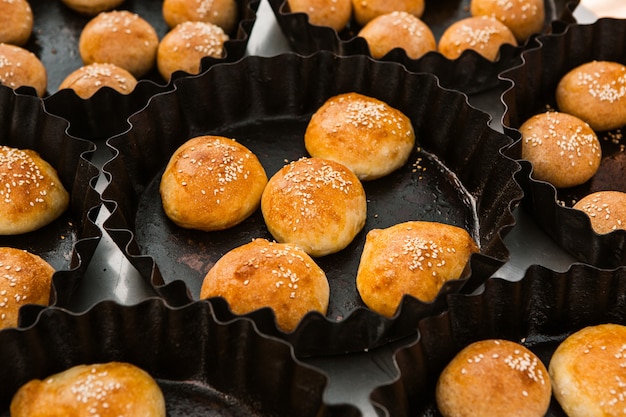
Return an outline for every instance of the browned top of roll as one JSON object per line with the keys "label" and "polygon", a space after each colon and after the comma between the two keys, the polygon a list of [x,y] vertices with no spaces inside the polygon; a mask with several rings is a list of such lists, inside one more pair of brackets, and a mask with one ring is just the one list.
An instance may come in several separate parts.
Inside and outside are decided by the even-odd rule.
{"label": "browned top of roll", "polygon": [[23,86],[29,86],[34,88],[38,96],[42,97],[46,93],[48,80],[46,68],[36,55],[24,48],[17,46],[4,43],[0,43],[0,83],[11,88],[16,89]]}
{"label": "browned top of roll", "polygon": [[0,0],[0,42],[19,46],[23,46],[29,39],[33,28],[33,13],[28,0]]}
{"label": "browned top of roll", "polygon": [[137,81],[131,73],[124,69],[113,64],[103,63],[94,63],[79,68],[68,75],[60,84],[59,89],[69,88],[75,91],[78,96],[85,99],[90,97],[103,87],[110,87],[122,94],[128,94],[133,91],[137,83]]}

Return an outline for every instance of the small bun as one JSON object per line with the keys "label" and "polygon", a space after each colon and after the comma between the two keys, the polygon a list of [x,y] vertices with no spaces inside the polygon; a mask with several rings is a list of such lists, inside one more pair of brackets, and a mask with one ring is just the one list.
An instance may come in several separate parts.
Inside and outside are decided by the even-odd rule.
{"label": "small bun", "polygon": [[471,0],[470,5],[470,11],[473,16],[487,16],[495,18],[505,24],[513,33],[520,44],[524,43],[531,35],[540,33],[543,29],[545,18],[545,9],[544,0]]}
{"label": "small bun", "polygon": [[326,0],[288,0],[289,9],[293,13],[304,13],[308,15],[309,23],[313,25],[330,27],[338,32],[342,31],[348,24],[352,15],[352,0],[333,0],[331,4]]}
{"label": "small bun", "polygon": [[23,150],[0,145],[0,235],[16,235],[33,231],[47,225],[58,218],[69,207],[69,194],[65,189],[58,176],[56,170],[37,153],[31,150]]}
{"label": "small bun", "polygon": [[556,349],[550,361],[549,370],[553,386],[553,395],[569,417],[591,417],[624,416],[624,384],[626,380],[626,327],[618,324],[602,324],[594,326],[587,327],[567,337]]}
{"label": "small bun", "polygon": [[168,81],[175,71],[181,70],[191,74],[198,74],[201,68],[201,59],[208,56],[217,58],[221,58],[224,53],[224,44],[230,37],[218,26],[210,23],[200,22],[183,22],[166,34],[160,43],[157,52],[157,66],[162,77]]}
{"label": "small bun", "polygon": [[417,17],[409,13],[400,11],[397,11],[378,16],[370,21],[359,31],[358,36],[362,37],[367,41],[372,57],[379,59],[395,48],[402,48],[406,53],[409,58],[416,59],[431,51],[437,51],[437,44],[434,36],[429,26]]}
{"label": "small bun", "polygon": [[436,297],[445,282],[460,277],[472,253],[478,252],[478,246],[466,230],[459,227],[435,222],[419,221],[410,221],[395,225],[385,229],[373,229],[367,234],[357,273],[356,282],[357,289],[364,303],[371,309],[387,317],[393,317],[405,295],[410,295],[424,302],[430,302]]}
{"label": "small bun", "polygon": [[531,162],[533,166],[533,177],[539,180],[549,182],[557,188],[564,188],[582,184],[590,179],[597,171],[600,165],[602,154],[600,143],[595,133],[588,124],[578,118],[565,113],[550,111],[533,116],[522,124],[519,130],[522,135],[522,158]]}
{"label": "small bun", "polygon": [[83,63],[87,65],[94,63],[109,63],[114,64],[129,71],[135,78],[139,78],[148,72],[154,67],[156,60],[156,55],[159,42],[158,36],[153,26],[137,14],[125,10],[100,13],[86,24],[79,37],[79,50]]}
{"label": "small bun", "polygon": [[0,83],[13,89],[25,86],[33,87],[39,97],[43,97],[47,89],[47,72],[45,67],[35,54],[21,47],[13,45],[0,43]]}
{"label": "small bun", "polygon": [[109,362],[89,365],[78,365],[42,380],[34,379],[22,386],[13,397],[10,407],[11,417],[25,417],[29,416],[50,417],[64,415],[68,416],[133,417],[166,417],[165,401],[160,388],[156,382],[148,373],[134,365],[122,362]]}
{"label": "small bun", "polygon": [[92,16],[97,15],[98,13],[112,10],[118,7],[123,4],[125,0],[62,0],[62,3],[71,9],[77,12],[85,15]]}
{"label": "small bun", "polygon": [[239,224],[248,217],[259,207],[261,196],[267,182],[267,177],[264,169],[259,161],[251,151],[234,140],[218,136],[200,136],[189,140],[178,148],[171,157],[161,178],[160,189],[164,211],[169,218],[180,227],[205,231],[223,230]]}
{"label": "small bun", "polygon": [[19,46],[23,46],[29,39],[32,33],[33,27],[33,13],[28,0],[0,0],[0,43],[5,43]]}
{"label": "small bun", "polygon": [[373,19],[378,16],[396,11],[403,11],[420,18],[424,12],[425,6],[425,0],[352,0],[352,4],[353,14],[359,26],[364,26]]}
{"label": "small bun", "polygon": [[606,234],[618,229],[622,230],[626,229],[626,193],[617,191],[601,191],[587,195],[577,202],[572,208],[581,210],[589,216],[593,230],[599,234]]}
{"label": "small bun", "polygon": [[319,158],[302,158],[283,167],[270,179],[262,195],[261,204],[262,213],[268,229],[274,238],[279,242],[295,244],[314,257],[335,253],[345,248],[365,225],[367,208],[365,192],[362,185],[353,172],[340,163]]}
{"label": "small bun", "polygon": [[496,61],[499,56],[500,48],[505,44],[518,45],[515,37],[509,28],[501,22],[493,18],[485,16],[463,18],[446,28],[439,41],[438,49],[447,59],[457,59],[465,50],[473,50],[485,58],[491,61]]}
{"label": "small bun", "polygon": [[94,63],[82,67],[74,71],[65,78],[59,86],[59,90],[68,88],[74,90],[79,97],[86,99],[90,97],[103,87],[109,87],[117,91],[122,94],[128,94],[133,91],[137,83],[137,81],[133,75],[124,69],[113,64],[101,63]]}
{"label": "small bun", "polygon": [[304,139],[306,149],[311,156],[337,161],[352,170],[361,181],[372,180],[389,174],[406,163],[415,145],[415,133],[410,119],[400,111],[379,100],[356,93],[346,93],[328,99],[312,116],[306,129]]}
{"label": "small bun", "polygon": [[0,247],[0,268],[2,272],[2,279],[0,279],[0,329],[17,326],[19,309],[26,304],[48,305],[51,291],[51,285],[54,268],[39,256],[20,249],[5,247]]}
{"label": "small bun", "polygon": [[537,356],[521,344],[505,340],[491,339],[472,343],[457,354],[441,373],[436,386],[436,399],[439,410],[444,417],[477,416],[504,417],[543,417],[548,410],[551,398],[551,382],[545,366]]}
{"label": "small bun", "polygon": [[162,13],[165,21],[170,28],[173,28],[179,24],[188,21],[199,21],[214,24],[221,27],[226,33],[232,33],[236,28],[238,17],[238,10],[236,0],[163,0]]}
{"label": "small bun", "polygon": [[585,121],[596,131],[603,131],[620,128],[626,126],[626,66],[617,62],[601,61],[593,61],[581,65],[573,69],[563,76],[557,86],[556,95],[557,105],[560,111],[574,115]]}
{"label": "small bun", "polygon": [[217,261],[205,277],[202,284],[200,298],[221,297],[225,298],[234,314],[243,314],[269,306],[275,313],[277,324],[284,331],[293,331],[306,314],[313,311],[326,315],[329,299],[329,284],[323,270],[303,251],[294,245],[271,242],[264,239],[254,239],[253,241],[230,251]]}

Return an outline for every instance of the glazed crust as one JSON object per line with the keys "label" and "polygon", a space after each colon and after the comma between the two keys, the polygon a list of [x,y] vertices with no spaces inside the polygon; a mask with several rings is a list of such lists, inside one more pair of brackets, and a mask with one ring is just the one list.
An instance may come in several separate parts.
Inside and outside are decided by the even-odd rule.
{"label": "glazed crust", "polygon": [[495,18],[505,24],[513,33],[519,44],[523,44],[531,35],[541,33],[544,25],[545,15],[545,7],[544,0],[511,0],[505,1],[497,0],[471,0],[470,9],[472,16],[489,16]]}
{"label": "glazed crust", "polygon": [[424,12],[425,6],[425,0],[352,0],[352,7],[354,16],[359,26],[364,26],[375,17],[395,11],[403,11],[420,18]]}
{"label": "glazed crust", "polygon": [[19,46],[23,46],[31,36],[33,28],[33,12],[27,0],[0,0],[0,43],[5,43]]}
{"label": "glazed crust", "polygon": [[328,26],[339,32],[347,26],[350,20],[352,13],[352,0],[288,0],[289,10],[294,13],[307,13],[310,24],[320,26]]}
{"label": "glazed crust", "polygon": [[493,18],[485,16],[476,16],[462,19],[454,23],[447,28],[439,40],[438,48],[439,52],[449,59],[457,59],[465,50],[473,50],[487,59],[494,62],[498,59],[500,48],[505,44],[518,45],[515,37],[508,27],[499,21]]}
{"label": "glazed crust", "polygon": [[577,202],[572,208],[581,210],[589,216],[592,227],[597,234],[605,234],[620,229],[626,229],[626,193],[615,191],[601,191],[587,195]]}
{"label": "glazed crust", "polygon": [[98,13],[112,10],[123,4],[125,0],[62,0],[63,3],[68,7],[79,13],[92,16],[97,15]]}
{"label": "glazed crust", "polygon": [[236,0],[163,0],[162,12],[165,21],[171,29],[186,21],[198,21],[212,23],[220,27],[228,34],[234,33],[238,19],[238,10]]}
{"label": "glazed crust", "polygon": [[47,70],[41,61],[31,52],[21,47],[4,43],[0,43],[0,83],[11,88],[16,89],[23,86],[33,87],[39,97],[43,97],[47,89]]}
{"label": "glazed crust", "polygon": [[110,87],[122,94],[128,94],[133,91],[137,83],[137,81],[133,75],[124,69],[113,64],[101,63],[94,63],[82,67],[69,74],[62,82],[58,90],[68,88],[74,90],[79,97],[86,99],[90,97],[103,87]]}

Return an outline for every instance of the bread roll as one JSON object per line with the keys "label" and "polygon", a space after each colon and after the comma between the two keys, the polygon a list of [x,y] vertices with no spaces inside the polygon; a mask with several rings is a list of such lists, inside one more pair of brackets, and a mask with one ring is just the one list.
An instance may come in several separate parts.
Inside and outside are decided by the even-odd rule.
{"label": "bread roll", "polygon": [[124,3],[124,0],[61,0],[66,6],[79,13],[91,16],[97,15],[98,13],[112,10],[118,7]]}
{"label": "bread roll", "polygon": [[51,291],[51,285],[54,268],[42,258],[25,250],[7,247],[0,247],[0,269],[2,273],[0,280],[0,328],[14,327],[18,325],[18,313],[22,305],[29,304],[48,305]]}
{"label": "bread roll", "polygon": [[593,230],[599,234],[606,234],[618,229],[622,230],[626,229],[626,193],[617,191],[599,191],[588,195],[579,200],[572,208],[581,210],[589,216]]}
{"label": "bread roll", "polygon": [[342,31],[348,24],[352,15],[352,0],[288,0],[289,10],[294,13],[307,13],[310,24],[318,26],[326,26],[330,27],[338,32]]}
{"label": "bread roll", "polygon": [[362,185],[354,173],[340,163],[319,158],[303,158],[285,166],[271,177],[262,195],[261,204],[262,213],[268,229],[274,238],[279,242],[296,244],[311,256],[318,257],[337,252],[345,248],[365,225],[367,208],[365,192]]}
{"label": "bread roll", "polygon": [[626,327],[618,324],[603,324],[584,328],[567,337],[558,347],[550,360],[549,369],[553,387],[553,395],[569,417],[592,417],[623,416],[625,407],[626,361]]}
{"label": "bread roll", "polygon": [[137,82],[136,78],[126,70],[113,64],[101,63],[94,63],[79,68],[68,75],[60,84],[59,90],[68,88],[74,90],[79,97],[86,99],[90,97],[103,87],[109,87],[117,91],[122,94],[128,94],[133,91],[136,86]]}
{"label": "bread roll", "polygon": [[33,13],[28,0],[0,0],[0,43],[5,43],[19,46],[23,46],[27,42],[31,35],[33,28]]}
{"label": "bread roll", "polygon": [[36,55],[29,51],[21,47],[4,43],[0,43],[0,84],[4,85],[13,89],[25,86],[33,87],[39,97],[43,97],[46,93],[48,80],[46,68]]}
{"label": "bread roll", "polygon": [[236,0],[163,0],[162,13],[165,21],[170,28],[173,28],[179,24],[188,21],[200,21],[214,24],[221,27],[226,33],[230,34],[235,31],[238,20],[238,8]]}
{"label": "bread roll", "polygon": [[329,299],[329,286],[325,273],[306,253],[296,246],[268,241],[264,239],[255,239],[249,243],[231,250],[218,260],[205,277],[202,284],[200,298],[223,297],[228,302],[231,309],[235,314],[244,314],[262,308],[269,307],[274,311],[278,327],[287,332],[294,330],[306,314],[313,310],[326,315]]}
{"label": "bread roll", "polygon": [[551,382],[545,366],[535,354],[519,343],[505,340],[491,339],[472,343],[457,354],[441,373],[436,386],[436,399],[439,410],[444,417],[479,416],[502,417],[543,417],[548,410],[551,398]]}
{"label": "bread roll", "polygon": [[78,365],[42,380],[32,380],[21,387],[12,399],[10,410],[12,417],[93,416],[106,417],[166,417],[165,401],[161,390],[154,379],[146,372],[134,365],[122,362],[109,362],[87,365]]}
{"label": "bread roll", "polygon": [[179,147],[171,157],[161,178],[160,191],[164,211],[169,218],[180,227],[205,231],[223,230],[239,224],[251,215],[259,206],[262,194],[267,182],[265,170],[255,155],[246,147],[229,138],[208,135],[192,138]]}
{"label": "bread roll", "polygon": [[0,145],[0,235],[15,235],[34,231],[56,220],[69,206],[69,194],[65,189],[59,178],[55,169],[36,152],[32,150],[24,150]]}
{"label": "bread roll", "polygon": [[347,93],[331,97],[312,115],[305,132],[304,140],[306,149],[312,157],[328,159],[341,163],[353,171],[360,180],[364,181],[376,179],[389,174],[406,163],[415,145],[415,133],[410,119],[400,111],[377,99],[356,93]]}
{"label": "bread roll", "polygon": [[479,16],[465,18],[455,22],[446,29],[439,40],[438,49],[440,53],[449,59],[456,59],[461,56],[464,51],[469,50],[473,50],[485,58],[491,61],[496,61],[499,56],[500,48],[505,44],[518,45],[515,37],[509,28],[501,22],[493,18],[485,16]]}
{"label": "bread roll", "polygon": [[453,279],[459,279],[471,255],[479,250],[477,244],[465,229],[437,222],[419,221],[410,221],[394,225],[385,229],[373,229],[367,234],[357,273],[356,282],[357,289],[364,303],[371,309],[387,317],[393,317],[405,295],[410,295],[424,302],[430,302],[436,297],[444,283]]}
{"label": "bread roll", "polygon": [[470,11],[473,16],[487,16],[495,18],[505,24],[513,33],[517,39],[518,43],[523,44],[531,35],[541,33],[544,25],[545,17],[545,7],[544,0],[471,0],[470,5]]}
{"label": "bread roll", "polygon": [[396,11],[403,11],[420,18],[424,12],[425,6],[425,0],[352,0],[352,8],[355,19],[359,26],[364,26],[373,19],[378,16]]}

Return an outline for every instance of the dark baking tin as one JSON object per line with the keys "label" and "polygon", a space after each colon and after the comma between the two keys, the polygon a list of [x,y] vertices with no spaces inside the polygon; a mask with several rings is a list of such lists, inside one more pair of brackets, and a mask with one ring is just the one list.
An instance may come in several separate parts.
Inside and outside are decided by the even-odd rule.
{"label": "dark baking tin", "polygon": [[[437,52],[431,52],[418,59],[412,59],[407,56],[403,49],[397,48],[389,52],[382,60],[400,62],[413,72],[428,72],[436,74],[444,87],[458,89],[468,94],[472,94],[490,89],[497,85],[497,74],[519,63],[519,54],[523,48],[534,44],[532,38],[520,46],[504,45],[500,51],[500,57],[494,62],[489,61],[474,51],[467,51],[455,60],[450,60]],[[269,3],[284,34],[295,51],[302,54],[309,54],[319,50],[329,50],[341,55],[363,54],[371,56],[366,40],[357,36],[360,28],[354,19],[340,33],[329,27],[311,25],[305,13],[291,13],[287,0],[269,0]],[[469,8],[470,0],[426,0],[425,10],[421,19],[430,27],[437,41],[451,24],[470,15]],[[544,32],[560,32],[568,23],[575,23],[573,12],[580,0],[545,0],[546,15]]]}
{"label": "dark baking tin", "polygon": [[[171,305],[181,305],[198,298],[201,281],[214,262],[226,252],[257,237],[272,238],[266,228],[259,210],[243,223],[226,231],[209,233],[186,230],[175,226],[163,213],[158,188],[160,176],[173,151],[189,138],[203,134],[217,134],[235,138],[255,152],[270,177],[287,162],[306,156],[302,137],[310,116],[326,99],[343,92],[356,91],[382,100],[404,112],[412,120],[421,151],[416,150],[404,167],[384,178],[364,184],[368,200],[368,216],[365,228],[345,250],[316,260],[328,276],[332,288],[328,317],[312,313],[290,335],[278,331],[268,308],[253,314],[261,331],[290,340],[299,354],[310,355],[364,350],[413,333],[418,319],[443,308],[443,296],[432,303],[424,303],[407,296],[400,310],[391,320],[366,309],[357,292],[354,281],[366,232],[408,220],[434,220],[466,227],[478,238],[482,253],[471,257],[469,270],[460,279],[448,282],[441,294],[476,288],[508,259],[508,250],[501,240],[515,221],[510,211],[521,198],[521,190],[513,178],[520,166],[499,152],[512,140],[488,127],[489,116],[470,106],[465,95],[438,87],[437,78],[429,74],[413,74],[397,63],[381,63],[364,56],[340,57],[324,50],[308,57],[290,53],[271,58],[247,57],[237,63],[216,66],[200,76],[179,80],[174,91],[155,97],[145,109],[131,117],[132,129],[107,142],[117,154],[102,168],[112,179],[102,194],[111,214],[103,226],[140,272]],[[213,299],[218,316],[225,320],[232,316],[222,299]],[[426,172],[413,167],[419,155]],[[475,207],[467,198],[470,193],[476,201]]]}
{"label": "dark baking tin", "polygon": [[[448,298],[449,310],[439,316],[426,318],[419,325],[420,337],[410,346],[401,348],[393,355],[399,374],[394,381],[373,391],[370,397],[386,416],[403,417],[440,417],[435,400],[435,385],[441,371],[457,353],[472,342],[494,338],[506,339],[522,343],[539,357],[547,368],[556,347],[570,334],[587,326],[607,323],[626,324],[626,270],[622,268],[611,270],[600,270],[588,265],[576,264],[565,272],[555,272],[536,265],[529,268],[523,279],[513,282],[497,278],[488,281],[483,292],[476,295],[451,294]],[[553,397],[546,417],[567,417]]]}
{"label": "dark baking tin", "polygon": [[355,407],[348,405],[327,405],[322,398],[328,382],[328,376],[295,359],[292,349],[285,342],[260,335],[250,320],[242,319],[221,324],[214,316],[209,303],[197,303],[181,308],[170,308],[160,299],[149,299],[133,306],[125,306],[109,301],[98,303],[85,313],[74,314],[59,308],[50,308],[42,312],[36,323],[27,329],[11,329],[0,331],[0,359],[4,363],[0,378],[0,417],[8,417],[10,400],[21,385],[32,379],[41,379],[76,365],[120,361],[131,363],[145,370],[156,380],[164,394],[168,416],[262,417],[267,416],[355,417],[362,415]]}
{"label": "dark baking tin", "polygon": [[[538,36],[539,47],[527,51],[522,54],[524,63],[501,74],[502,82],[507,85],[501,98],[505,106],[502,122],[505,132],[518,140],[506,154],[517,159],[521,159],[521,136],[517,128],[532,115],[545,111],[547,105],[556,108],[554,96],[558,82],[570,70],[581,64],[594,60],[609,60],[626,64],[626,21],[605,18],[588,25],[573,25],[561,34]],[[575,187],[557,190],[551,184],[535,180],[532,176],[532,168],[528,161],[522,161],[525,173],[520,179],[525,191],[524,204],[540,226],[557,242],[578,260],[604,268],[610,268],[626,264],[626,231],[620,230],[602,235],[595,233],[586,214],[581,211],[572,209],[573,203],[589,193],[604,190],[626,191],[626,154],[623,149],[623,139],[613,144],[610,138],[614,132],[597,132],[602,144],[603,159],[598,173],[585,184]]]}

